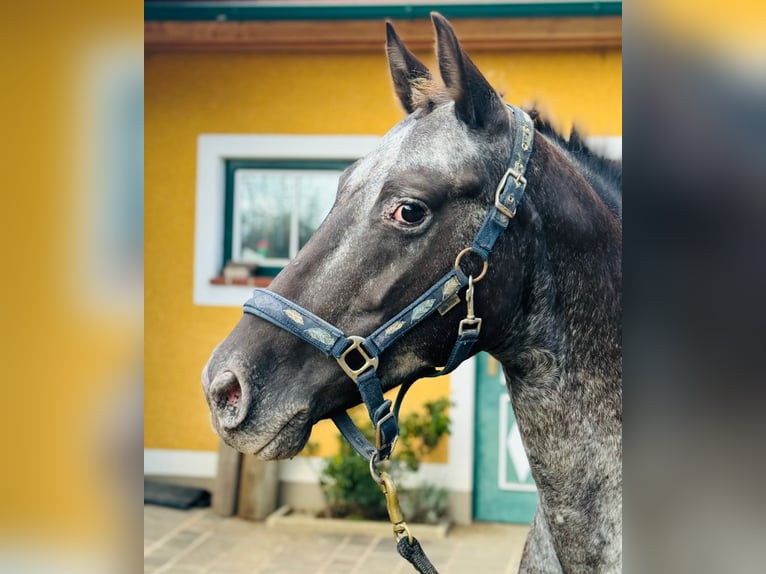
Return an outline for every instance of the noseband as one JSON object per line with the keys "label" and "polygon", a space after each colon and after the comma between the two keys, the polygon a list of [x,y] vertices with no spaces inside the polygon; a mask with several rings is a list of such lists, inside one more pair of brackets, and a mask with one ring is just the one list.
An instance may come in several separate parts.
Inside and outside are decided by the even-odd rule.
{"label": "noseband", "polygon": [[[244,312],[257,316],[291,333],[336,359],[342,370],[356,383],[375,429],[375,445],[370,444],[346,413],[334,417],[333,421],[346,439],[359,455],[370,461],[373,476],[375,463],[390,457],[398,437],[398,415],[403,397],[414,381],[403,383],[392,409],[391,400],[384,399],[382,384],[377,374],[379,356],[414,327],[437,311],[443,316],[460,302],[460,292],[464,287],[467,307],[466,317],[460,322],[457,339],[445,366],[425,376],[432,377],[449,373],[469,357],[480,332],[481,320],[473,313],[474,287],[486,274],[490,255],[497,240],[516,213],[526,187],[525,169],[532,150],[534,131],[533,124],[528,114],[519,108],[508,105],[516,120],[510,165],[497,186],[495,200],[471,245],[458,254],[453,268],[417,299],[367,337],[345,335],[342,331],[295,303],[269,290],[255,289],[252,296],[244,305]],[[484,264],[478,277],[467,275],[461,268],[462,259],[470,253],[478,255]]]}

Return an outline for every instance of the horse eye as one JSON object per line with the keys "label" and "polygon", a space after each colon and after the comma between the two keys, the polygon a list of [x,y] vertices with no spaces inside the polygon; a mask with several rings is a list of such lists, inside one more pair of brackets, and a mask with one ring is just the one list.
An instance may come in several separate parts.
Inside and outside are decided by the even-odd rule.
{"label": "horse eye", "polygon": [[420,205],[409,203],[404,203],[398,207],[394,213],[393,217],[396,221],[409,224],[416,224],[422,222],[426,215],[426,208]]}

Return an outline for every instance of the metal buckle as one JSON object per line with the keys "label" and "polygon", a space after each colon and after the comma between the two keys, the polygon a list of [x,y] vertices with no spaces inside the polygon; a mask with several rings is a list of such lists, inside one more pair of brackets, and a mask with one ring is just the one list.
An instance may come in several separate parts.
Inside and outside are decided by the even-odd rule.
{"label": "metal buckle", "polygon": [[475,328],[477,335],[480,331],[482,322],[482,318],[477,318],[466,318],[462,319],[459,325],[458,335],[461,336],[466,328],[476,327]]}
{"label": "metal buckle", "polygon": [[512,176],[518,185],[519,185],[524,189],[527,184],[527,180],[521,173],[516,171],[512,168],[508,168],[497,186],[495,196],[495,208],[509,218],[515,217],[516,209],[515,200],[514,196],[510,196],[509,201],[514,206],[512,210],[502,203],[500,199],[503,191],[507,182],[508,177]]}
{"label": "metal buckle", "polygon": [[[378,357],[370,357],[362,344],[366,340],[358,336],[349,336],[348,339],[352,343],[336,360],[345,373],[356,383],[359,376],[369,368],[376,370],[379,362]],[[363,365],[356,369],[352,368],[346,361],[347,355],[356,349],[364,361]]]}
{"label": "metal buckle", "polygon": [[[375,427],[375,445],[378,452],[382,451],[381,434],[381,428],[384,422],[390,419],[394,418],[394,413],[389,410],[389,412],[379,420]],[[390,458],[391,454],[392,454],[396,444],[399,435],[396,435],[389,445],[391,445],[390,450],[389,456],[385,458]]]}

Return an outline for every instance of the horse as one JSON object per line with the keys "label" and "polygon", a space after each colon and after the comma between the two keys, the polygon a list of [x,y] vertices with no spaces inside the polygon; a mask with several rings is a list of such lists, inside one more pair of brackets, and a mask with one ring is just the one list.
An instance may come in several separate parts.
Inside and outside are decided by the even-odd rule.
{"label": "horse", "polygon": [[[292,457],[302,449],[315,422],[341,414],[370,394],[365,377],[373,372],[379,393],[439,372],[436,368],[485,350],[500,362],[540,499],[521,558],[520,572],[620,572],[622,519],[621,165],[590,152],[576,133],[565,140],[539,114],[506,105],[461,46],[449,22],[433,12],[440,83],[405,45],[388,22],[386,50],[395,92],[407,115],[383,137],[376,149],[347,168],[340,178],[334,207],[306,245],[273,280],[214,351],[203,370],[202,383],[215,431],[232,447],[268,460]],[[469,243],[495,220],[508,226],[498,230],[491,250]],[[369,410],[378,431],[390,418],[388,400]],[[424,308],[426,294],[445,293],[437,314]],[[512,208],[506,200],[505,188],[525,191]],[[375,352],[372,341],[399,329],[397,335]],[[508,168],[516,151],[526,154],[521,171]],[[464,327],[474,335],[470,345],[452,345],[463,337]]]}

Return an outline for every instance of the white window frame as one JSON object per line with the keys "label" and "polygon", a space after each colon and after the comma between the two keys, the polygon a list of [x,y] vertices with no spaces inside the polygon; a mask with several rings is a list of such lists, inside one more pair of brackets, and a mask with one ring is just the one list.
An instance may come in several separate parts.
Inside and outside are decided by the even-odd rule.
{"label": "white window frame", "polygon": [[371,152],[380,140],[380,136],[362,135],[251,135],[203,134],[198,136],[193,287],[193,303],[200,306],[241,306],[250,296],[253,287],[233,285],[213,285],[210,281],[221,273],[223,255],[225,195],[225,161],[232,159],[353,160]]}

